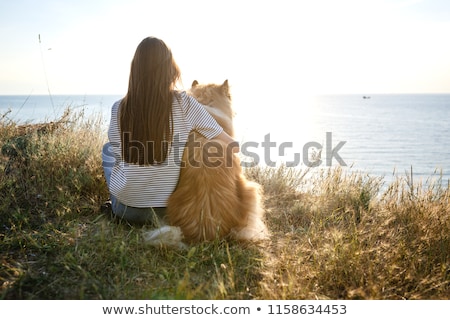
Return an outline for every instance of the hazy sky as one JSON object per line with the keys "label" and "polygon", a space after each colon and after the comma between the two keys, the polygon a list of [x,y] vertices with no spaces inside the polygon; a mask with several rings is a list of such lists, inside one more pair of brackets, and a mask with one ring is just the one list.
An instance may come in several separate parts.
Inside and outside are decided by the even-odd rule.
{"label": "hazy sky", "polygon": [[52,94],[123,94],[127,88],[130,63],[136,47],[143,38],[153,35],[162,39],[172,48],[174,56],[182,71],[183,83],[187,88],[194,79],[204,82],[229,80],[234,89],[261,95],[267,94],[287,96],[299,93],[450,93],[450,0],[338,0],[213,1],[83,0],[64,1],[56,0],[16,0],[0,2],[0,94],[48,94],[49,89]]}

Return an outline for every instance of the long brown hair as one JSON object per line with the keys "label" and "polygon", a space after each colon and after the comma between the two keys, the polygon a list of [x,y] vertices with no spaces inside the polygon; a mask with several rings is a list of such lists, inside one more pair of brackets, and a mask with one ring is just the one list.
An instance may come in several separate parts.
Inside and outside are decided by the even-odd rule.
{"label": "long brown hair", "polygon": [[143,39],[137,48],[131,64],[128,92],[121,102],[120,107],[120,128],[122,143],[122,156],[125,162],[142,165],[151,165],[164,162],[168,154],[173,135],[172,112],[175,85],[180,78],[180,71],[173,58],[171,51],[162,40],[152,37]]}

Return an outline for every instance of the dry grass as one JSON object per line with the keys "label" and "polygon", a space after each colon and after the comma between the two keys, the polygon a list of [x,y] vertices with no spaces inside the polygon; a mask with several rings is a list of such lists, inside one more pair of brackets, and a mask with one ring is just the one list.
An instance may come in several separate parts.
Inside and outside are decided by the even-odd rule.
{"label": "dry grass", "polygon": [[[341,168],[321,170],[313,174],[308,188],[299,191],[291,201],[279,201],[277,193],[269,194],[269,201],[273,197],[277,201],[270,206],[269,218],[272,229],[277,231],[273,236],[270,254],[265,259],[269,264],[265,277],[261,284],[261,297],[268,299],[447,299],[450,293],[450,234],[450,189],[442,187],[439,181],[424,188],[410,186],[410,179],[400,178],[382,192],[382,180],[353,172],[346,172]],[[292,194],[289,182],[287,190],[280,194]],[[287,171],[285,167],[278,171]],[[277,173],[281,178],[284,174]]]}
{"label": "dry grass", "polygon": [[425,187],[412,183],[411,177],[399,178],[386,187],[381,179],[339,168],[333,168],[311,171],[286,168],[251,168],[246,171],[249,178],[262,183],[266,195],[267,221],[273,237],[265,243],[245,246],[231,241],[216,241],[193,246],[186,252],[144,246],[139,229],[113,222],[107,213],[100,212],[100,206],[108,197],[101,166],[100,151],[105,138],[97,120],[83,120],[83,114],[68,113],[66,118],[51,130],[18,132],[18,126],[0,117],[0,140],[2,151],[0,158],[0,260],[0,296],[4,299],[447,299],[450,295],[450,190],[437,181]]}

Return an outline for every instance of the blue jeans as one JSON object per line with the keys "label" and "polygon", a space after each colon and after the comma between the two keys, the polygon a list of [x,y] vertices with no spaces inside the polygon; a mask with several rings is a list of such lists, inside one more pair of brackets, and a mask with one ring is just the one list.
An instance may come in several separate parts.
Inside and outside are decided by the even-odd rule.
{"label": "blue jeans", "polygon": [[[155,207],[141,208],[128,206],[122,203],[114,196],[110,194],[112,209],[113,214],[117,217],[133,224],[151,224],[160,225],[162,220],[164,220],[165,212],[165,207]],[[108,188],[110,187],[110,179],[112,170],[115,163],[115,158],[112,152],[112,147],[109,142],[103,146],[102,155],[102,164],[106,181]]]}

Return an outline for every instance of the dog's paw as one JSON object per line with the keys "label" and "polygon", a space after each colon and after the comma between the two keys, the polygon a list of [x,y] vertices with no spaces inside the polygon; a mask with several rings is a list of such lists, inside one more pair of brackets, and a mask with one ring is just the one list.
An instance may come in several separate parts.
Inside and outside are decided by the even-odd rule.
{"label": "dog's paw", "polygon": [[153,246],[157,246],[161,247],[162,246],[185,250],[189,247],[183,242],[183,235],[179,227],[169,226],[163,226],[159,228],[152,230],[147,230],[143,232],[143,236],[145,243]]}

